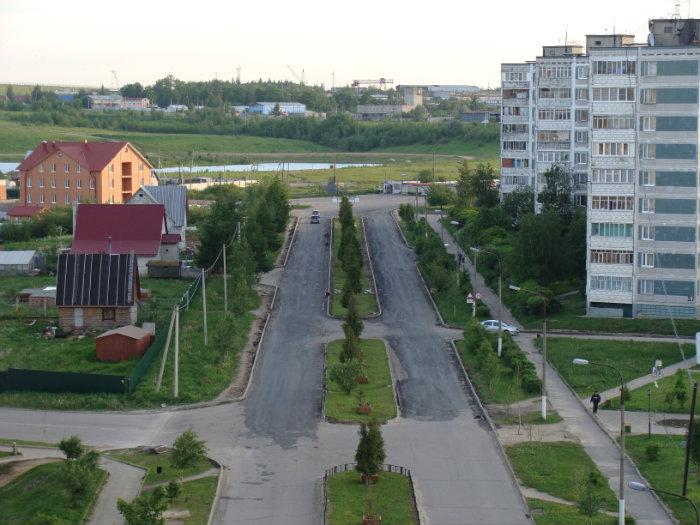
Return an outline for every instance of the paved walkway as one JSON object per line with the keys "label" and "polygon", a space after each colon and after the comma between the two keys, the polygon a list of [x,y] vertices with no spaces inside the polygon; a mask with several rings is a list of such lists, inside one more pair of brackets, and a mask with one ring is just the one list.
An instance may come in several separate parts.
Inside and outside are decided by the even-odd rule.
{"label": "paved walkway", "polygon": [[120,498],[130,502],[138,496],[146,470],[101,456],[99,466],[108,472],[109,476],[98,498],[92,515],[88,521],[87,525],[124,525],[124,520],[117,508],[117,502]]}
{"label": "paved walkway", "polygon": [[[672,419],[673,420],[682,420],[687,422],[689,418],[689,414],[664,413],[652,412],[651,417],[651,433],[662,435],[685,435],[687,427],[673,427],[659,424],[660,421]],[[625,411],[625,423],[631,426],[631,434],[647,434],[648,430],[649,416],[647,412],[635,411]],[[608,431],[613,434],[619,434],[620,428],[620,421],[619,410],[599,410],[598,419]]]}
{"label": "paved walkway", "polygon": [[[616,494],[619,487],[619,447],[598,423],[575,394],[568,387],[553,367],[547,363],[547,391],[549,404],[556,410],[563,419],[568,430],[579,438],[582,445],[596,465],[608,480],[611,488]],[[672,523],[664,508],[651,493],[625,490],[627,513],[635,517],[638,524],[655,525]],[[475,273],[474,266],[467,257],[466,266],[472,277],[472,284],[475,291],[481,293],[483,301],[494,315],[498,310],[498,297],[486,286],[482,277]],[[527,353],[529,360],[535,364],[540,375],[542,368],[542,356],[534,344],[535,334],[522,333],[515,338],[520,347]],[[456,254],[459,248],[456,242],[446,230],[440,227],[438,216],[433,215],[428,218],[430,224],[441,236],[449,253]],[[624,472],[626,481],[640,480],[633,464],[626,458]],[[520,326],[506,306],[502,305],[501,315],[504,322]]]}
{"label": "paved walkway", "polygon": [[[650,374],[633,379],[627,383],[630,391],[653,383],[666,377],[672,376],[677,370],[682,369],[684,370],[696,366],[696,359],[694,357],[673,364],[663,368],[663,374],[661,377]],[[608,399],[619,397],[620,389],[621,388],[617,387],[600,393],[602,402]]]}

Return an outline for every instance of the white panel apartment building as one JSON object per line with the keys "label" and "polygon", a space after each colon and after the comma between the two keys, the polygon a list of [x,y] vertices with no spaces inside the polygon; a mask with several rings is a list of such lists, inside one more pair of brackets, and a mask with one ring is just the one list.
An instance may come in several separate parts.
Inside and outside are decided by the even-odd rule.
{"label": "white panel apartment building", "polygon": [[[535,105],[538,111],[534,120],[535,140],[528,145],[535,153],[528,178],[517,179],[541,189],[541,175],[557,157],[550,154],[554,150],[545,139],[554,138],[563,143],[558,151],[569,151],[570,158],[558,157],[577,174],[587,173],[588,184],[578,175],[579,188],[587,186],[587,307],[589,315],[698,318],[698,211],[698,101],[700,48],[696,35],[700,33],[700,20],[654,20],[648,45],[632,45],[632,37],[626,35],[588,36],[587,55],[570,56],[571,93],[570,106],[572,113],[568,137],[564,124],[542,118],[552,114],[541,112],[552,103],[543,99],[543,88],[557,88],[539,78],[542,66],[556,63],[547,56],[538,58],[535,76],[529,87],[536,87]],[[502,166],[509,164],[510,152],[502,151]],[[501,184],[502,194],[511,191],[517,185]],[[501,141],[507,143],[510,129],[504,126]],[[504,63],[501,70],[505,73],[516,66]],[[584,106],[589,115],[586,123]],[[510,174],[502,169],[502,177]]]}

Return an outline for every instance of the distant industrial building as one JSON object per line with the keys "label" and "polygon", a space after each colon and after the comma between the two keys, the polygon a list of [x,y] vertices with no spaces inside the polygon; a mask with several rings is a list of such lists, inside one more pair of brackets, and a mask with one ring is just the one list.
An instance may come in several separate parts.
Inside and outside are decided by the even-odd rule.
{"label": "distant industrial building", "polygon": [[122,109],[124,97],[117,93],[101,95],[97,94],[88,95],[88,105],[89,109],[98,110],[118,110]]}
{"label": "distant industrial building", "polygon": [[294,102],[257,102],[248,108],[248,113],[266,116],[273,114],[276,106],[279,105],[280,113],[284,115],[299,115],[303,116],[306,112],[306,108],[305,104]]}
{"label": "distant industrial building", "polygon": [[461,113],[461,118],[462,122],[469,123],[474,122],[486,124],[490,121],[490,111],[469,111]]}

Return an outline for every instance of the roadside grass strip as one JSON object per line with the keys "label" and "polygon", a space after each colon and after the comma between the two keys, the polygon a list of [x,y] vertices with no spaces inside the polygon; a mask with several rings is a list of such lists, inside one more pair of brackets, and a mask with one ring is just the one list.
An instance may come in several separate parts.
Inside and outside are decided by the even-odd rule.
{"label": "roadside grass strip", "polygon": [[168,503],[168,510],[189,510],[190,516],[183,521],[188,525],[206,525],[214,499],[216,493],[218,481],[218,476],[208,476],[203,478],[182,483],[179,496]]}
{"label": "roadside grass strip", "polygon": [[[122,450],[114,450],[106,452],[105,455],[114,459],[118,460],[147,469],[147,473],[144,482],[145,486],[161,483],[166,483],[172,480],[177,480],[182,477],[189,477],[206,471],[215,467],[209,460],[200,460],[194,465],[184,469],[180,469],[174,466],[171,462],[172,452],[168,451],[162,454],[157,454],[147,450],[135,449],[124,449]],[[157,473],[157,467],[161,467],[161,473]]]}
{"label": "roadside grass strip", "polygon": [[[652,487],[675,493],[681,493],[682,489],[685,452],[684,444],[685,436],[672,436],[652,435],[652,437],[642,436],[627,436],[625,440],[627,452]],[[690,504],[679,498],[657,493],[682,525],[692,525],[696,524],[694,512]],[[688,484],[688,496],[696,505],[700,505],[700,474],[696,463],[692,463],[690,469]],[[658,459],[651,461],[647,456],[647,448],[651,446],[658,446]]]}
{"label": "roadside grass strip", "polygon": [[[661,357],[665,366],[681,361],[682,357],[677,344],[664,342],[648,342],[616,340],[567,338],[561,337],[548,337],[548,360],[559,372],[571,387],[581,396],[585,398],[590,397],[594,390],[602,391],[619,386],[619,377],[614,370],[605,366],[579,366],[573,364],[573,358],[583,358],[593,362],[614,366],[619,369],[625,382],[651,373],[653,363],[657,356]],[[685,344],[683,348],[686,357],[694,354],[693,345]],[[541,348],[541,338],[536,342]]]}
{"label": "roadside grass strip", "polygon": [[96,469],[90,478],[85,495],[74,504],[70,500],[68,493],[63,487],[61,479],[61,460],[36,466],[0,489],[0,522],[4,525],[41,525],[48,523],[74,524],[78,525],[84,522],[102,486],[107,479],[108,473],[101,469]]}
{"label": "roadside grass strip", "polygon": [[[338,256],[341,242],[341,226],[339,220],[333,220],[333,240],[332,265],[331,276],[332,280],[331,285],[331,315],[338,318],[345,317],[347,310],[341,305],[341,298],[343,286],[346,278],[340,260]],[[363,260],[361,282],[362,292],[356,294],[358,310],[359,315],[362,317],[370,316],[378,313],[378,307],[375,294],[369,292],[370,288],[374,288],[371,284],[371,273],[366,260]],[[355,218],[355,225],[362,252],[365,255],[365,248],[364,233],[360,218]]]}
{"label": "roadside grass strip", "polygon": [[617,509],[617,503],[616,496],[609,487],[607,482],[580,444],[567,442],[526,442],[506,447],[506,452],[518,478],[523,485],[533,488],[559,498],[575,503],[580,500],[583,494],[585,484],[592,472],[600,481],[595,489],[595,493],[603,500],[602,509],[613,511]]}
{"label": "roadside grass strip", "polygon": [[[364,371],[369,381],[367,384],[358,384],[354,391],[346,395],[335,382],[331,381],[328,376],[331,367],[339,362],[339,356],[342,346],[342,340],[336,340],[329,343],[326,350],[326,393],[324,403],[324,411],[326,419],[331,422],[346,423],[355,423],[366,422],[373,418],[379,421],[384,422],[397,416],[397,410],[386,348],[383,341],[375,339],[363,339],[360,343],[363,356]],[[360,389],[365,400],[372,408],[371,415],[357,414],[356,409],[358,402],[357,394]]]}
{"label": "roadside grass strip", "polygon": [[617,518],[601,513],[591,518],[581,514],[577,506],[551,502],[533,498],[528,498],[527,501],[536,525],[614,525],[618,523]]}
{"label": "roadside grass strip", "polygon": [[371,502],[372,511],[381,515],[381,523],[388,525],[409,525],[416,524],[416,513],[413,502],[411,485],[408,477],[396,473],[380,472],[378,483],[373,485],[361,484],[359,472],[350,471],[336,474],[327,478],[327,492],[329,503],[329,525],[356,525],[363,522],[363,515],[367,513]]}

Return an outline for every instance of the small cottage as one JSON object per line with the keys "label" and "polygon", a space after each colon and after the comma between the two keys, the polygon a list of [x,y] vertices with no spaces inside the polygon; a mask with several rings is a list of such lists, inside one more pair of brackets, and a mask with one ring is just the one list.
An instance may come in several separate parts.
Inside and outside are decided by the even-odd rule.
{"label": "small cottage", "polygon": [[137,309],[140,298],[140,280],[135,254],[102,254],[59,254],[57,281],[56,302],[59,313],[59,326],[63,331],[82,330],[103,330],[135,324],[137,320]]}
{"label": "small cottage", "polygon": [[98,360],[115,362],[122,361],[141,356],[147,351],[152,342],[153,338],[149,330],[131,325],[108,330],[96,338],[96,356]]}
{"label": "small cottage", "polygon": [[40,272],[44,266],[44,260],[43,255],[35,250],[9,250],[7,251],[0,251],[0,275],[4,276],[21,275],[31,275]]}

